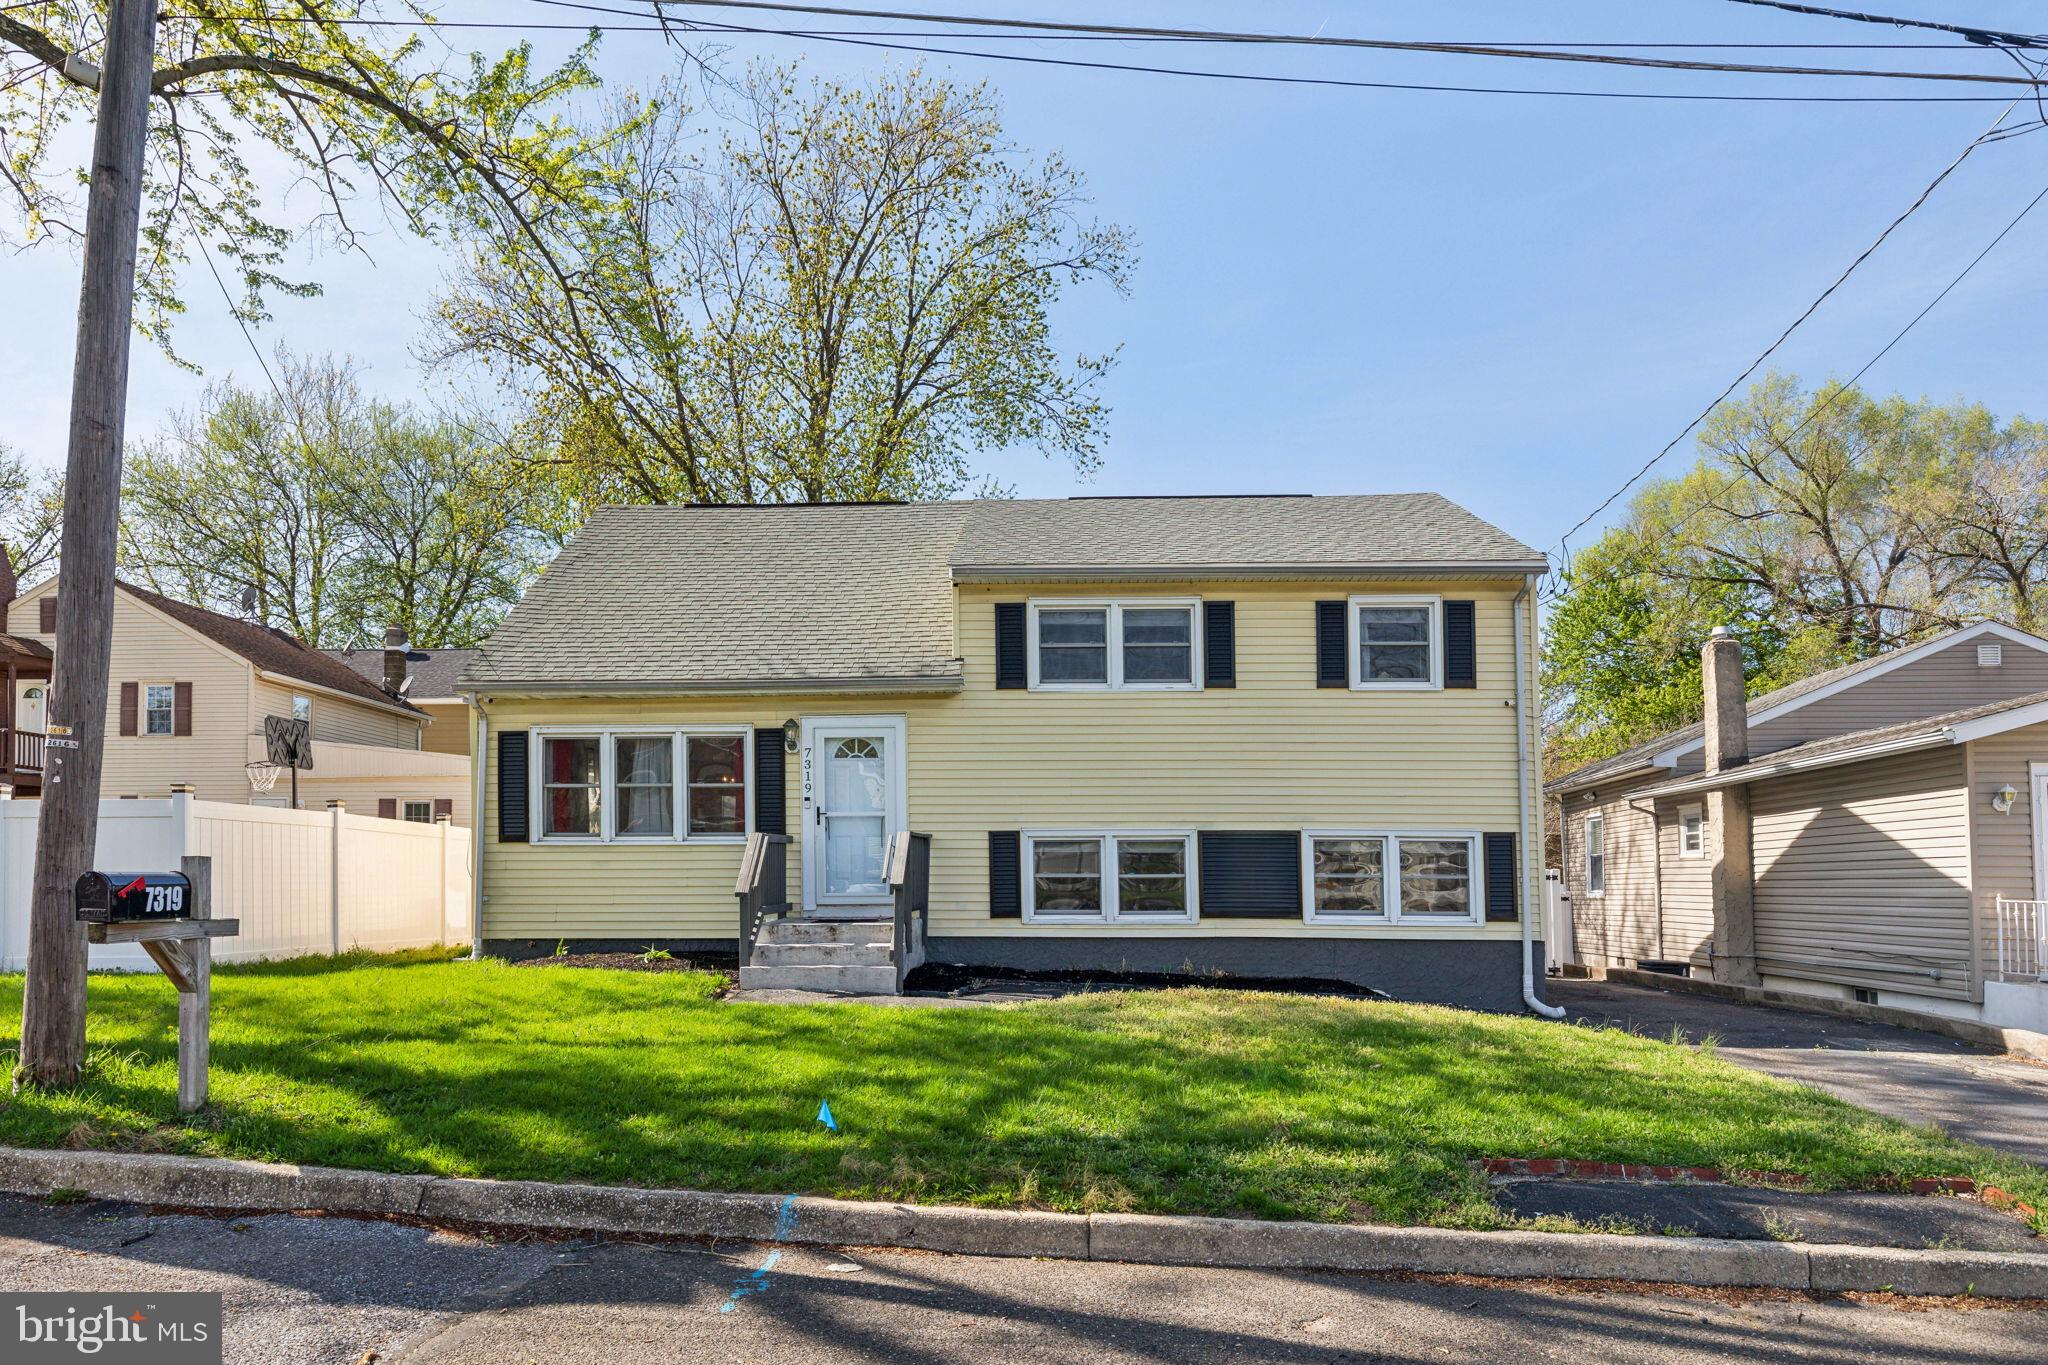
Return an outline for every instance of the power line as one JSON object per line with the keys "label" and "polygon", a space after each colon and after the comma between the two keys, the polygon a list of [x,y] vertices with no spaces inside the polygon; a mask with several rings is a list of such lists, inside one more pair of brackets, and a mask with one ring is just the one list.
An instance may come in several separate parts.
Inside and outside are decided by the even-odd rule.
{"label": "power line", "polygon": [[1732,0],[1737,3],[1811,16],[1951,33],[1961,36],[1973,43],[1990,46],[2004,45],[2030,48],[2048,46],[2048,35],[2027,35],[1947,22],[1883,15],[1815,6],[1784,0]]}
{"label": "power line", "polygon": [[1878,235],[1780,334],[1697,415],[1625,481],[1561,536],[1555,549],[1561,554],[1572,536],[1585,527],[1641,480],[1776,352],[1796,329],[1809,319],[1888,238],[1902,223],[1928,201],[1937,188],[1979,147],[1992,137],[2017,105],[2016,99],[1999,117],[1936,175],[1910,204],[1881,231]]}
{"label": "power line", "polygon": [[876,9],[794,3],[789,0],[648,0],[657,14],[666,15],[669,6],[688,11],[706,8],[784,13],[833,18],[962,25],[993,29],[1075,33],[1132,38],[1190,40],[1230,44],[1303,46],[1589,63],[1670,70],[1755,74],[1949,81],[2036,86],[2037,78],[1986,73],[1943,73],[1711,62],[1538,48],[1354,37],[1321,34],[1307,35],[1123,25]]}
{"label": "power line", "polygon": [[[808,30],[774,29],[695,20],[677,20],[691,30],[723,35],[737,34],[821,41],[850,46],[1046,66],[1174,76],[1240,82],[1314,87],[1639,101],[1665,100],[1691,102],[1865,104],[1954,104],[2000,102],[2001,96],[1949,95],[1788,95],[1621,91],[1452,85],[1411,82],[1387,82],[1169,67],[1137,63],[1116,63],[865,39]],[[530,0],[551,7],[640,18],[646,13],[569,0]]]}
{"label": "power line", "polygon": [[[1779,444],[1788,444],[1802,433],[1844,394],[1849,391],[1973,272],[1976,267],[2048,197],[2048,187],[2044,187],[1921,309],[1852,375],[1821,402],[1812,408]],[[1691,510],[1668,526],[1659,529],[1664,537],[1672,536],[1708,509],[1712,500],[1742,480],[1740,474],[1727,476],[1710,494],[1695,503]],[[1578,587],[1578,583],[1569,583],[1549,599],[1555,601]],[[1595,585],[1614,581],[1621,575],[1610,573],[1589,581]]]}

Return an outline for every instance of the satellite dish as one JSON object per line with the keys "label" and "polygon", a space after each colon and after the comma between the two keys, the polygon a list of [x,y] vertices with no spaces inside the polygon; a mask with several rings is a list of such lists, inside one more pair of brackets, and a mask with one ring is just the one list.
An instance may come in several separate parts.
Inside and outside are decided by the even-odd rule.
{"label": "satellite dish", "polygon": [[251,585],[244,588],[240,601],[241,612],[246,616],[253,616],[256,612],[258,601],[258,595],[255,588]]}

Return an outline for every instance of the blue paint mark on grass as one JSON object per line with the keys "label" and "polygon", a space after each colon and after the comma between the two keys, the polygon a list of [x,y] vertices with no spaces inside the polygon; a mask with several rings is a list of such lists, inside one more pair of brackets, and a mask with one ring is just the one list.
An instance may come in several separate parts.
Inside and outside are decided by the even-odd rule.
{"label": "blue paint mark on grass", "polygon": [[783,1254],[779,1251],[773,1251],[761,1266],[736,1284],[728,1298],[721,1306],[719,1311],[723,1314],[732,1313],[739,1301],[748,1295],[762,1293],[769,1287],[768,1273],[777,1263]]}

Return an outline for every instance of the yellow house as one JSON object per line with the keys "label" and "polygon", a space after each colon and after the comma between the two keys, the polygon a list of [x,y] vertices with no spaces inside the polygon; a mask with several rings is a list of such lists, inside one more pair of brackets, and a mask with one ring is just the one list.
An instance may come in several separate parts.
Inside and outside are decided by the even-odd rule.
{"label": "yellow house", "polygon": [[[741,952],[743,984],[894,990],[908,962],[970,967],[1324,978],[1372,987],[1393,996],[1519,1010],[1532,998],[1541,846],[1534,755],[1534,579],[1543,557],[1438,495],[1089,499],[600,510],[474,658],[459,686],[477,709],[479,944],[504,955],[652,944]],[[739,887],[786,886],[786,908],[743,923]],[[930,911],[895,925],[895,901],[910,893]]]}
{"label": "yellow house", "polygon": [[[266,716],[296,717],[308,722],[314,766],[299,774],[299,804],[314,809],[339,799],[354,813],[430,822],[441,816],[467,826],[472,792],[467,756],[430,752],[423,744],[429,714],[285,633],[122,583],[115,588],[102,787],[105,797],[160,797],[181,784],[203,801],[288,806],[291,788],[289,773],[262,790]],[[15,760],[11,794],[25,798],[40,795],[49,681],[18,668],[6,723]],[[8,638],[47,657],[53,652],[60,580],[38,582],[4,607]]]}

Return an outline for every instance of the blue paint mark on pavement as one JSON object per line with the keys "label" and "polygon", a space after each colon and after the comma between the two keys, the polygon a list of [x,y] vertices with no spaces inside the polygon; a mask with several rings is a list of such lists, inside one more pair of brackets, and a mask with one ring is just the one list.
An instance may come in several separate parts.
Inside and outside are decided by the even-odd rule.
{"label": "blue paint mark on pavement", "polygon": [[772,1240],[779,1241],[785,1240],[794,1232],[796,1219],[795,1194],[787,1194],[779,1207]]}
{"label": "blue paint mark on pavement", "polygon": [[777,1263],[783,1254],[779,1251],[773,1251],[761,1266],[736,1284],[728,1298],[721,1306],[719,1311],[723,1314],[732,1313],[739,1301],[748,1295],[762,1293],[769,1287],[768,1273]]}

